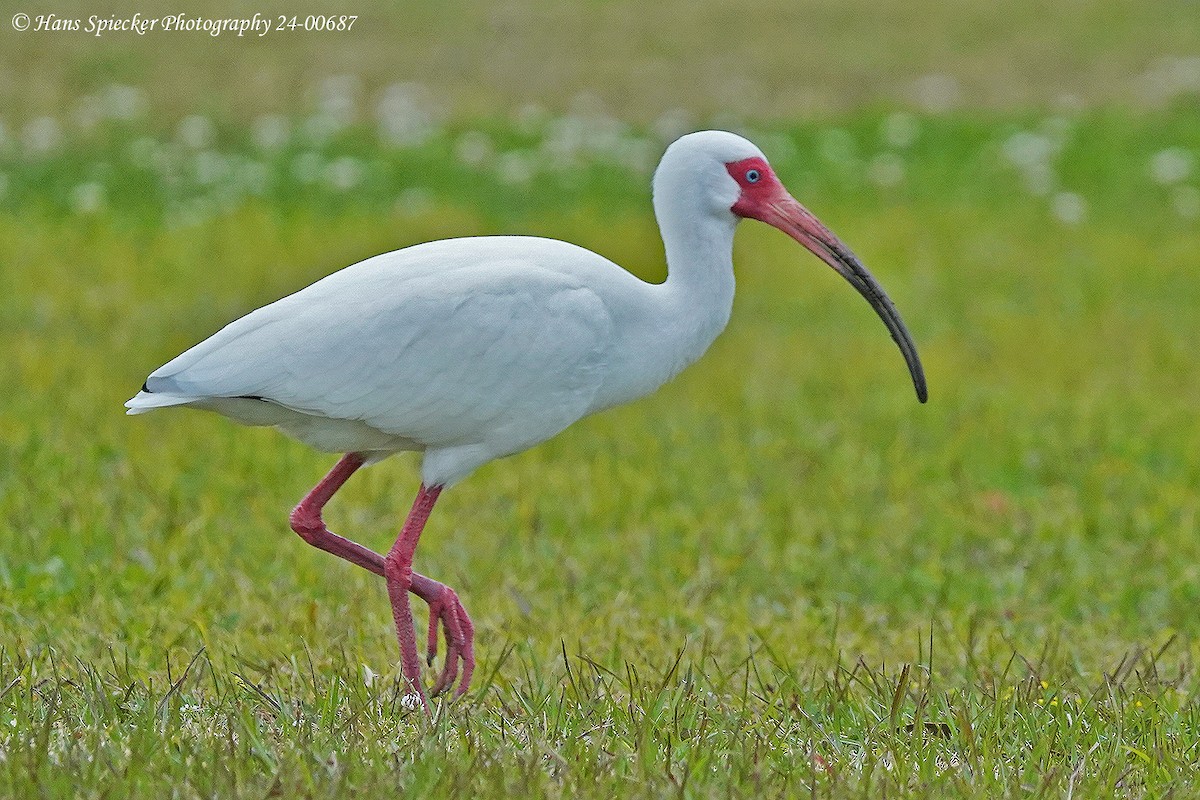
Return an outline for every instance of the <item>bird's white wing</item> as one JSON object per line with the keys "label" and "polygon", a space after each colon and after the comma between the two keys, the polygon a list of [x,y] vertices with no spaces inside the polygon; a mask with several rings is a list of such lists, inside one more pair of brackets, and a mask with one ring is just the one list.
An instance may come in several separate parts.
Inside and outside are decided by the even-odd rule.
{"label": "bird's white wing", "polygon": [[154,372],[147,381],[148,393],[179,399],[180,404],[214,398],[252,397],[317,417],[360,421],[378,430],[431,448],[486,441],[492,449],[514,452],[551,436],[583,415],[603,378],[613,322],[601,298],[572,275],[515,257],[464,258],[432,268],[422,260],[438,252],[405,256],[414,248],[359,263],[242,318]]}

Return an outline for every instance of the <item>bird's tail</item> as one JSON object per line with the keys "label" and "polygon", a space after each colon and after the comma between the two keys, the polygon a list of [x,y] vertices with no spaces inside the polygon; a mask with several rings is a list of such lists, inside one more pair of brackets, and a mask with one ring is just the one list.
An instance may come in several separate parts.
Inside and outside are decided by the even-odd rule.
{"label": "bird's tail", "polygon": [[159,408],[183,405],[193,402],[198,398],[194,397],[168,393],[148,392],[143,390],[125,403],[125,407],[128,409],[126,413],[131,415],[143,413]]}

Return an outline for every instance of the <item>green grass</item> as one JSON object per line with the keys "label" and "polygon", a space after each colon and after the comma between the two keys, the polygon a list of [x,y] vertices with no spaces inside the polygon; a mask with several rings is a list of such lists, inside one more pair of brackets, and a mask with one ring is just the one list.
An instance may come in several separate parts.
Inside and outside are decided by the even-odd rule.
{"label": "green grass", "polygon": [[[246,42],[19,35],[0,23],[0,797],[979,797],[1185,797],[1200,794],[1200,529],[1200,375],[1193,362],[1200,317],[1200,134],[1194,9],[1184,0],[1127,11],[1120,4],[850,3],[627,3],[407,4],[404,15],[365,0],[354,39],[309,36]],[[382,582],[305,545],[287,528],[286,513],[333,462],[280,436],[193,412],[126,418],[121,407],[150,370],[235,317],[368,255],[432,238],[483,233],[532,233],[574,240],[652,279],[664,272],[649,201],[649,171],[674,130],[708,124],[738,127],[763,146],[791,190],[856,250],[886,286],[915,336],[929,374],[930,404],[917,405],[900,356],[871,310],[835,276],[779,233],[747,222],[736,241],[739,293],[731,325],[704,359],[650,399],[583,421],[550,443],[482,469],[439,501],[418,553],[418,568],[458,588],[477,625],[478,678],[462,701],[438,701],[432,723],[401,705],[395,636]],[[381,550],[390,544],[419,482],[415,459],[401,456],[358,474],[326,511],[332,529]],[[930,75],[950,76],[958,92],[944,112],[919,90]],[[97,13],[67,1],[56,13]],[[144,14],[179,10],[146,0]]]}
{"label": "green grass", "polygon": [[[458,587],[478,626],[479,677],[463,701],[438,703],[432,726],[400,705],[395,641],[382,583],[301,543],[286,527],[286,512],[331,462],[269,431],[243,429],[199,412],[126,419],[120,406],[152,368],[237,315],[356,259],[394,246],[457,233],[528,231],[570,237],[651,276],[662,272],[643,172],[586,152],[574,168],[514,185],[453,161],[457,129],[410,150],[387,148],[353,127],[318,151],[326,164],[349,154],[387,170],[416,161],[432,165],[422,203],[397,206],[384,185],[348,195],[320,182],[303,190],[287,176],[303,142],[266,159],[267,188],[217,204],[222,187],[148,173],[105,183],[101,206],[77,209],[71,193],[145,132],[117,127],[35,161],[12,160],[0,240],[0,337],[9,367],[0,419],[0,794],[15,796],[452,796],[1161,796],[1196,792],[1200,575],[1198,378],[1191,355],[1200,302],[1193,275],[1200,248],[1185,186],[1156,184],[1150,165],[1169,147],[1197,152],[1197,114],[1186,107],[1148,117],[1097,111],[1061,120],[1018,115],[897,118],[861,112],[838,126],[763,127],[784,179],[875,268],[913,329],[930,373],[931,403],[919,407],[884,329],[854,293],[781,235],[747,224],[737,240],[739,294],[731,327],[702,361],[649,400],[587,420],[537,449],[482,469],[440,502],[418,554],[419,568]],[[332,529],[386,549],[418,482],[414,459],[399,457],[359,475],[328,509]],[[1051,195],[1029,194],[1014,134],[1041,130],[1055,148]],[[538,134],[485,123],[500,148],[530,149]],[[1054,214],[1064,190],[1084,198],[1085,217],[1069,224]],[[897,149],[882,141],[890,124],[917,125],[917,140]],[[871,179],[881,152],[902,160],[898,183]],[[255,150],[235,129],[215,150],[234,161]],[[561,189],[569,198],[556,212],[543,196]]]}

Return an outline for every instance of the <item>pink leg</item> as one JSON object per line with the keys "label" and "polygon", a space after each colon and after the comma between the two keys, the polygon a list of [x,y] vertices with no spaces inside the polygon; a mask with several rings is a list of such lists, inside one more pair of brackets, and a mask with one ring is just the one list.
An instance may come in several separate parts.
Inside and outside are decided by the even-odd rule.
{"label": "pink leg", "polygon": [[[432,665],[437,649],[437,633],[440,622],[447,644],[447,656],[444,668],[434,687],[434,696],[453,686],[462,659],[463,677],[455,695],[462,695],[468,687],[474,666],[473,647],[473,624],[454,591],[441,583],[411,571],[411,549],[408,564],[409,590],[423,599],[430,607],[429,634],[427,648],[427,662]],[[383,577],[387,577],[386,559],[382,555],[329,531],[321,517],[321,510],[333,495],[366,460],[361,454],[349,453],[344,456],[329,473],[301,502],[293,511],[290,518],[291,526],[306,542]],[[412,550],[440,488],[436,486],[413,537]],[[407,628],[412,638],[415,662],[415,633],[409,611]],[[405,673],[412,683],[420,668],[410,670],[406,656]],[[412,522],[412,514],[396,544],[403,540]],[[398,631],[403,651],[405,637],[397,621]],[[401,612],[393,599],[393,616]],[[427,491],[423,486],[417,502]],[[405,596],[404,608],[409,607]]]}
{"label": "pink leg", "polygon": [[455,695],[460,696],[466,692],[474,667],[473,644],[473,626],[456,594],[448,587],[412,572],[412,562],[420,535],[443,487],[439,486],[428,488],[422,484],[401,533],[385,558],[384,568],[401,648],[404,671],[411,686],[425,699],[419,679],[420,670],[415,633],[408,598],[410,590],[430,603],[431,626],[426,657],[431,662],[436,650],[436,618],[440,618],[444,625],[448,653],[445,667],[434,687],[435,695],[450,687],[457,676],[459,658],[463,663],[463,676]]}
{"label": "pink leg", "polygon": [[365,462],[365,458],[359,453],[348,453],[341,458],[333,468],[291,512],[290,523],[292,529],[311,545],[351,562],[380,576],[384,575],[382,556],[354,542],[330,532],[322,520],[321,511],[333,495]]}

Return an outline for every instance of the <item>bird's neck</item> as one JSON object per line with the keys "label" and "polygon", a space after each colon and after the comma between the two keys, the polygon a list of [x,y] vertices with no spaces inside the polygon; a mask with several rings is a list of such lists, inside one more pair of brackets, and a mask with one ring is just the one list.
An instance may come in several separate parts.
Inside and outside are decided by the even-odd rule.
{"label": "bird's neck", "polygon": [[665,247],[668,273],[661,290],[666,300],[666,317],[663,321],[669,328],[669,337],[680,369],[698,359],[727,325],[732,311],[735,283],[732,260],[732,248],[737,219],[730,214],[728,220],[705,213],[695,213],[685,207],[656,203],[656,212]]}

